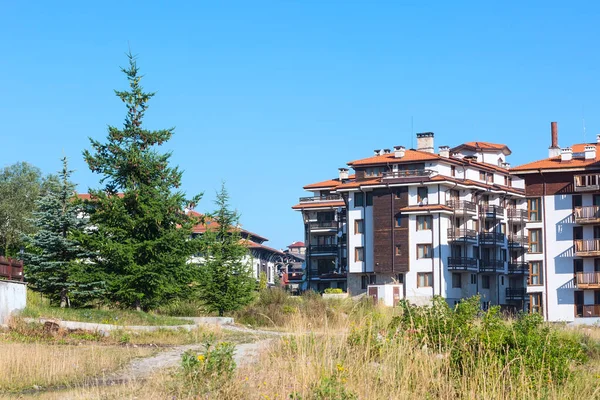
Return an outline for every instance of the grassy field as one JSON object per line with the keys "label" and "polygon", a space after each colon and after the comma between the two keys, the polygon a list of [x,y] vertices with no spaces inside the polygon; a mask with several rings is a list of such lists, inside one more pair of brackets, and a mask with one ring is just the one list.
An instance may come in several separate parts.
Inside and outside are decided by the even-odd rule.
{"label": "grassy field", "polygon": [[107,324],[120,325],[152,325],[156,326],[165,325],[171,326],[191,324],[194,322],[178,318],[152,313],[140,312],[132,310],[88,308],[84,309],[52,307],[47,299],[43,298],[38,294],[28,290],[27,299],[27,306],[21,314],[23,317],[38,318],[42,317],[47,318],[64,320]]}

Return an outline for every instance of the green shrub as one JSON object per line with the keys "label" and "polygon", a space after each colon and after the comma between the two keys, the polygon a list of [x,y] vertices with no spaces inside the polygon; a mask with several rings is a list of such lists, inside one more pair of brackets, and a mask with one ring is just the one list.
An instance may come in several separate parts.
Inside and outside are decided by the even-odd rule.
{"label": "green shrub", "polygon": [[324,291],[324,293],[329,294],[342,294],[345,292],[340,288],[326,288]]}
{"label": "green shrub", "polygon": [[[305,400],[354,400],[358,399],[357,394],[347,388],[346,384],[347,380],[346,376],[347,372],[342,364],[338,363],[332,373],[323,373],[318,382],[311,386],[309,395]],[[302,395],[295,393],[293,393],[288,397],[293,400],[303,400]]]}
{"label": "green shrub", "polygon": [[195,391],[209,391],[218,389],[231,379],[234,374],[236,366],[234,359],[235,344],[224,342],[215,344],[214,336],[208,335],[204,344],[204,351],[199,353],[190,349],[182,354],[181,364],[183,369],[183,378],[187,386]]}

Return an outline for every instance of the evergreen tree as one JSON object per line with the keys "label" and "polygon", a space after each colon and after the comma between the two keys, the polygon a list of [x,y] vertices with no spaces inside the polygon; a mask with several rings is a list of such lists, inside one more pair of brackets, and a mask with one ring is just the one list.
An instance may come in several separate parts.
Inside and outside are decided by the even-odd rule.
{"label": "evergreen tree", "polygon": [[68,168],[67,157],[62,158],[63,167],[57,177],[52,177],[46,180],[44,193],[36,202],[36,210],[33,214],[32,222],[38,231],[34,234],[26,237],[27,249],[25,268],[25,273],[28,281],[33,289],[46,295],[54,303],[60,303],[60,307],[65,307],[68,300],[74,300],[79,304],[83,303],[88,299],[97,295],[101,288],[101,283],[90,280],[91,275],[86,272],[86,255],[77,241],[72,238],[75,231],[83,232],[86,226],[86,219],[78,217],[80,206],[75,200],[75,185],[70,179],[72,172]]}
{"label": "evergreen tree", "polygon": [[100,190],[89,190],[92,197],[87,203],[90,222],[95,228],[91,234],[85,236],[86,245],[95,256],[95,263],[103,273],[107,286],[108,300],[127,306],[147,309],[187,294],[194,279],[194,269],[186,265],[190,256],[196,252],[195,241],[190,240],[193,220],[182,211],[190,203],[198,203],[200,195],[188,202],[182,192],[175,190],[181,186],[182,174],[177,167],[169,167],[170,153],[159,153],[157,148],[169,140],[173,134],[173,129],[149,130],[142,127],[142,121],[150,100],[155,93],[145,93],[140,85],[141,78],[135,58],[130,52],[128,68],[122,68],[129,82],[129,91],[115,91],[116,95],[126,104],[127,112],[123,128],[109,126],[107,140],[104,144],[90,138],[94,154],[86,150],[83,155],[91,171],[103,175],[101,182],[106,185]]}
{"label": "evergreen tree", "polygon": [[242,241],[239,226],[239,214],[229,209],[229,197],[224,184],[216,199],[217,210],[208,216],[210,223],[201,238],[201,250],[205,261],[200,267],[201,275],[199,291],[199,296],[209,311],[218,312],[219,316],[223,316],[225,312],[234,311],[248,304],[252,301],[256,287],[256,281],[252,275],[252,270],[249,261],[244,258],[248,253],[247,247]]}

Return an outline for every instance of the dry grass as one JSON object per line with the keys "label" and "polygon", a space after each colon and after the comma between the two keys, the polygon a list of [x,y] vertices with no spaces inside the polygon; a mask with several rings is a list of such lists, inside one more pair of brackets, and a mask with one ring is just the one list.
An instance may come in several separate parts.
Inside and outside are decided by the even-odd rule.
{"label": "dry grass", "polygon": [[145,348],[97,346],[93,345],[71,346],[50,345],[41,343],[0,343],[0,392],[17,391],[37,386],[44,387],[63,385],[71,385],[81,381],[85,378],[99,376],[117,370],[132,359],[152,355],[156,350]]}

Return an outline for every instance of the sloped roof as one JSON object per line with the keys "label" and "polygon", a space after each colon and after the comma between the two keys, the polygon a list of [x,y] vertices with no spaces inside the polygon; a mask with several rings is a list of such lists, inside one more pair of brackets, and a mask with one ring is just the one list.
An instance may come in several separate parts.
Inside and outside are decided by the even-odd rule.
{"label": "sloped roof", "polygon": [[304,242],[300,241],[296,241],[286,247],[291,248],[297,248],[306,247]]}
{"label": "sloped roof", "polygon": [[[338,179],[340,178],[334,178],[336,179],[331,179],[311,184],[304,186],[303,188],[308,190],[309,189],[334,188],[338,186],[343,183]],[[350,174],[348,180],[352,180],[356,179],[354,174],[351,175]]]}
{"label": "sloped roof", "polygon": [[543,169],[554,169],[558,170],[563,169],[582,168],[593,167],[600,168],[600,150],[598,147],[597,143],[582,143],[578,144],[573,144],[572,149],[573,153],[583,153],[585,149],[585,146],[596,146],[596,158],[587,160],[583,158],[578,157],[568,161],[562,161],[560,156],[547,158],[535,161],[515,167],[510,170],[512,172],[520,172]]}
{"label": "sloped roof", "polygon": [[447,159],[436,154],[412,149],[406,149],[403,157],[399,158],[395,158],[394,152],[387,154],[383,154],[353,161],[346,163],[350,166],[358,166],[373,165],[406,163],[424,161],[430,161],[442,159],[447,160]]}
{"label": "sloped roof", "polygon": [[293,206],[292,205],[292,209],[297,210],[303,209],[326,208],[344,207],[345,205],[344,200],[339,200],[335,201],[314,202],[300,203]]}
{"label": "sloped roof", "polygon": [[475,142],[467,142],[450,149],[451,153],[457,152],[464,149],[474,151],[502,151],[505,155],[509,155],[512,153],[508,146],[504,144],[499,144],[487,142],[473,141]]}

